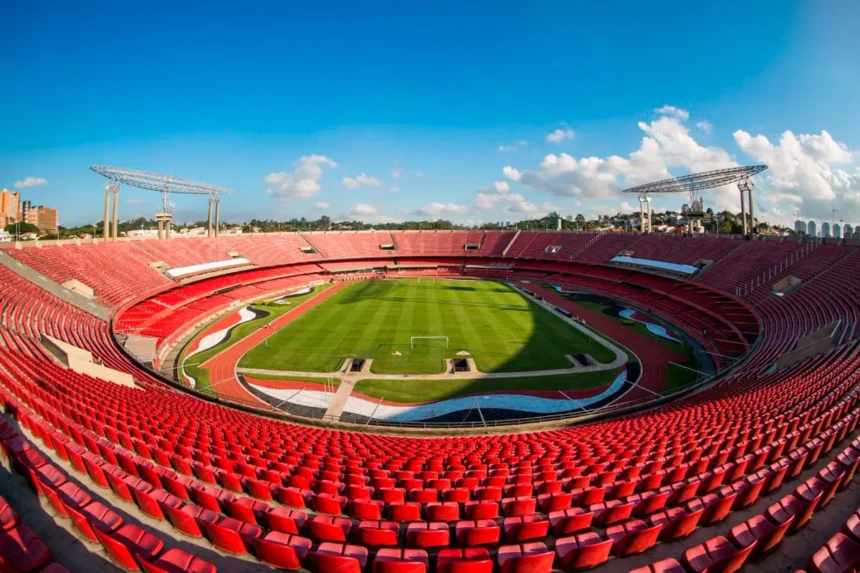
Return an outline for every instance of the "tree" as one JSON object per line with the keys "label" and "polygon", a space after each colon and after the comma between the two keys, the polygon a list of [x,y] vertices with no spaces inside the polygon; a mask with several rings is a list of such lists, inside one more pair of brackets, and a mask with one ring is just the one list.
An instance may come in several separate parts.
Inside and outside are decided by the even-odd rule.
{"label": "tree", "polygon": [[6,232],[14,236],[17,232],[21,234],[32,233],[38,234],[39,230],[37,226],[30,223],[22,222],[16,223],[18,224],[13,223],[6,226],[5,229]]}

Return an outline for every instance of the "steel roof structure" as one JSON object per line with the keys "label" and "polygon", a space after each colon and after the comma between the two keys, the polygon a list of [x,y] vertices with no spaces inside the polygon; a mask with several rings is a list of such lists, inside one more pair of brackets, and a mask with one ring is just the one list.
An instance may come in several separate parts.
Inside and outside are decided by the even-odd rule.
{"label": "steel roof structure", "polygon": [[692,174],[650,183],[626,189],[622,192],[644,194],[686,192],[694,194],[702,190],[719,187],[745,180],[767,169],[767,165],[753,165],[755,166],[735,167]]}

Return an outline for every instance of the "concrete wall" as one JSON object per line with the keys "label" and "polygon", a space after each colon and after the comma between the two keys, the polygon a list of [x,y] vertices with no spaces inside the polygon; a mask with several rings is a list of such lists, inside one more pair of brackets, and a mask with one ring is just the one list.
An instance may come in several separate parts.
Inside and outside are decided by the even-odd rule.
{"label": "concrete wall", "polygon": [[49,336],[42,334],[39,342],[61,363],[74,372],[94,377],[109,382],[133,388],[137,388],[133,378],[130,374],[109,368],[95,363],[90,352]]}

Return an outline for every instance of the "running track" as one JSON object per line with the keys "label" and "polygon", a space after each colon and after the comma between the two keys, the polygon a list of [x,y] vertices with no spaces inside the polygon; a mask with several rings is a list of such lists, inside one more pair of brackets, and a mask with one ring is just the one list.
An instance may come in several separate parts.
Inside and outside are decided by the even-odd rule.
{"label": "running track", "polygon": [[[666,381],[668,363],[684,361],[683,356],[658,342],[618,323],[613,319],[601,313],[579,305],[552,290],[541,287],[533,283],[520,283],[522,287],[538,294],[551,304],[568,311],[585,320],[588,326],[592,327],[626,347],[637,356],[642,366],[642,376],[638,385],[658,393]],[[639,388],[634,388],[625,396],[624,401],[654,397]]]}
{"label": "running track", "polygon": [[244,388],[236,378],[236,368],[242,356],[284,326],[301,316],[314,306],[320,303],[341,289],[347,283],[342,282],[331,286],[323,292],[305,301],[273,321],[265,328],[260,328],[206,361],[199,366],[209,369],[209,376],[210,384],[217,385],[213,390],[218,394],[244,401],[254,401],[264,403]]}

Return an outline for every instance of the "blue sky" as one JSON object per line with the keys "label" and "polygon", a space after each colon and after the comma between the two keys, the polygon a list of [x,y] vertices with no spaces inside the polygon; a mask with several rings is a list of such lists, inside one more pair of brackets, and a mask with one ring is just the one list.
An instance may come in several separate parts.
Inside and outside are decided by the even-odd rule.
{"label": "blue sky", "polygon": [[[835,207],[847,221],[860,225],[860,73],[859,4],[855,2],[448,2],[250,2],[241,3],[7,2],[0,10],[0,187],[17,187],[33,202],[59,206],[62,224],[88,223],[100,217],[103,180],[86,168],[94,162],[168,173],[232,187],[237,193],[221,203],[225,220],[242,221],[254,217],[331,216],[379,221],[443,217],[461,221],[515,220],[540,215],[551,209],[593,215],[637,206],[618,191],[625,186],[655,178],[728,165],[766,162],[772,167],[759,182],[760,212],[772,220],[790,221],[795,213],[824,220]],[[153,193],[123,189],[121,216],[150,215],[158,205]],[[205,217],[205,200],[177,197],[177,217],[182,220]],[[732,207],[737,192],[721,189],[705,198],[709,206]],[[656,205],[678,208],[680,197]]]}

